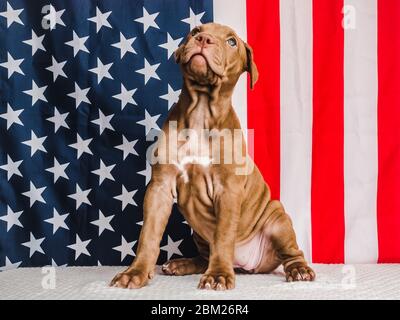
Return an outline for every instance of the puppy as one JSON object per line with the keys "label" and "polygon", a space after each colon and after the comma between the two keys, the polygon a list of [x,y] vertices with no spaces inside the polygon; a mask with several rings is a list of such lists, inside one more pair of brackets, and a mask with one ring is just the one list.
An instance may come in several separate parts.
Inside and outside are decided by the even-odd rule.
{"label": "puppy", "polygon": [[279,201],[270,199],[270,191],[261,174],[247,154],[245,142],[238,119],[232,105],[232,92],[242,72],[249,72],[251,89],[259,77],[251,47],[242,41],[231,28],[215,23],[209,23],[193,29],[175,53],[175,59],[182,69],[184,83],[179,100],[169,113],[153,154],[152,177],[147,189],[144,201],[144,221],[139,240],[136,257],[131,266],[112,279],[111,285],[122,288],[141,288],[154,276],[154,269],[159,253],[159,247],[175,198],[181,212],[194,231],[193,236],[199,253],[197,257],[172,260],[163,265],[162,271],[169,275],[203,274],[198,285],[200,289],[224,290],[235,288],[235,270],[248,273],[269,273],[283,263],[287,281],[314,281],[315,273],[308,265],[296,242],[296,237],[290,218]]}

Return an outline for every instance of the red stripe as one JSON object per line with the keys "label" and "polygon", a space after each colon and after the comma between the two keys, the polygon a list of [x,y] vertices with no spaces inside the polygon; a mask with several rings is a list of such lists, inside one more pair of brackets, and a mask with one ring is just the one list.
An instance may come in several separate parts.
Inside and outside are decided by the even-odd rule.
{"label": "red stripe", "polygon": [[379,253],[378,262],[383,263],[400,262],[400,92],[400,0],[378,0],[378,177],[377,210],[378,242]]}
{"label": "red stripe", "polygon": [[312,256],[313,262],[322,263],[344,263],[344,126],[344,31],[341,24],[343,16],[342,17],[343,0],[328,1],[314,0],[313,5],[313,113],[312,146],[311,208],[312,220]]}
{"label": "red stripe", "polygon": [[254,51],[255,57],[255,61],[259,71],[259,78],[254,90],[248,92],[248,128],[254,129],[254,160],[270,187],[273,199],[279,199],[280,193],[280,36],[279,13],[279,0],[270,0],[266,1],[252,0],[247,0],[247,38]]}

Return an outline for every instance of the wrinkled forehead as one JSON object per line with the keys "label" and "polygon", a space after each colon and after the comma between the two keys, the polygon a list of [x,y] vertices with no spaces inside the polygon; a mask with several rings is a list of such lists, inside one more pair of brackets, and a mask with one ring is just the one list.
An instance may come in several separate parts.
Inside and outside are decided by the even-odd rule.
{"label": "wrinkled forehead", "polygon": [[215,23],[209,23],[198,26],[201,32],[205,32],[210,34],[216,37],[226,38],[230,36],[233,36],[239,39],[239,38],[236,33],[233,29],[227,26]]}

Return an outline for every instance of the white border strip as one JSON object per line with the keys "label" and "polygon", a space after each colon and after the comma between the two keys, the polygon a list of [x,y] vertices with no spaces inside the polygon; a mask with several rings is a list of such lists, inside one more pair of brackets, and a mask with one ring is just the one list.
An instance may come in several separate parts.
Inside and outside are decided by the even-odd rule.
{"label": "white border strip", "polygon": [[[247,40],[246,11],[246,0],[213,0],[214,22],[227,25],[234,29],[239,36],[245,41]],[[232,100],[233,105],[243,129],[247,129],[247,75],[243,74],[240,78],[235,88]]]}
{"label": "white border strip", "polygon": [[345,5],[354,8],[355,18],[355,29],[345,29],[344,64],[344,87],[345,91],[344,112],[345,137],[344,162],[345,194],[345,263],[377,263],[378,254],[376,203],[377,189],[377,152],[377,87],[377,0],[345,0]]}
{"label": "white border strip", "polygon": [[312,0],[280,0],[280,13],[281,55],[280,59],[281,77],[280,83],[281,89],[281,107],[280,111],[281,137],[281,174],[280,178],[281,186],[281,200],[286,210],[292,219],[299,247],[304,253],[307,260],[311,262],[311,167],[312,145],[312,90],[313,54],[312,5]]}

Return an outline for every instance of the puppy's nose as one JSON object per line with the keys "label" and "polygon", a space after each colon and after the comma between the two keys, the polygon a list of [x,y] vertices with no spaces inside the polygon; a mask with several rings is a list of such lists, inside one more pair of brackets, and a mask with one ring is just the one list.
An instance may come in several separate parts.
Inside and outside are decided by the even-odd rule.
{"label": "puppy's nose", "polygon": [[202,47],[206,47],[206,46],[214,44],[215,42],[212,36],[204,33],[199,33],[195,38],[196,42]]}

